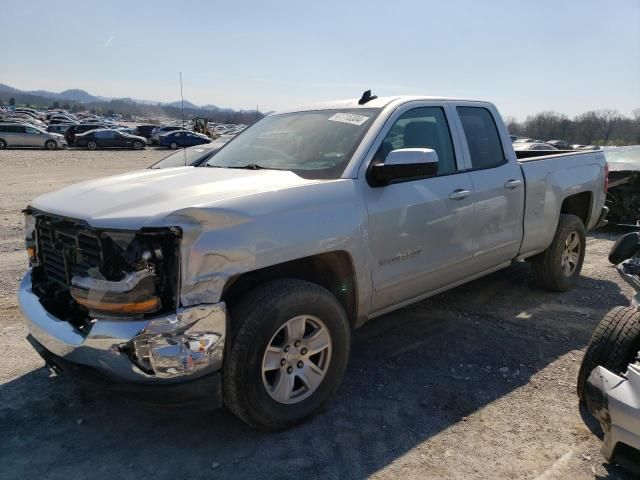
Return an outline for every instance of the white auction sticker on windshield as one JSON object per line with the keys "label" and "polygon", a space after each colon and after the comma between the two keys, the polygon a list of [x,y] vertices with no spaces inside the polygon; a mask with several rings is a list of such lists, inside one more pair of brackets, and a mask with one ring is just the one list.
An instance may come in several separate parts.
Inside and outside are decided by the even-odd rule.
{"label": "white auction sticker on windshield", "polygon": [[369,118],[365,116],[355,114],[345,113],[336,113],[327,120],[332,121],[346,123],[359,126],[365,123]]}

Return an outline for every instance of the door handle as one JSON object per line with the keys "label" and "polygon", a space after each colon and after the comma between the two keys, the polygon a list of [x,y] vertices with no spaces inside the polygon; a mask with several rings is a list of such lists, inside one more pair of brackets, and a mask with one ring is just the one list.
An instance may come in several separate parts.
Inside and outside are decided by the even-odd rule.
{"label": "door handle", "polygon": [[449,198],[455,200],[461,200],[469,196],[471,193],[470,191],[462,189],[457,189],[450,193]]}
{"label": "door handle", "polygon": [[505,181],[504,187],[508,189],[514,189],[521,185],[522,183],[522,181],[517,179],[511,179],[506,182]]}

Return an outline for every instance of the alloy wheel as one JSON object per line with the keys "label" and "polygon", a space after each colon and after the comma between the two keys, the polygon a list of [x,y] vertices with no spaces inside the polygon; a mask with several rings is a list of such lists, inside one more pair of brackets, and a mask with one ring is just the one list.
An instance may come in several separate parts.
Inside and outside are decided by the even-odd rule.
{"label": "alloy wheel", "polygon": [[580,238],[577,232],[573,231],[568,235],[563,248],[561,263],[561,268],[562,272],[566,277],[570,277],[575,271],[579,263],[581,251],[581,243]]}
{"label": "alloy wheel", "polygon": [[303,315],[292,318],[283,324],[272,337],[263,356],[262,367],[262,378],[264,387],[271,398],[280,403],[287,404],[299,403],[313,394],[318,388],[326,376],[331,361],[332,343],[330,332],[324,323],[316,317],[308,315]]}

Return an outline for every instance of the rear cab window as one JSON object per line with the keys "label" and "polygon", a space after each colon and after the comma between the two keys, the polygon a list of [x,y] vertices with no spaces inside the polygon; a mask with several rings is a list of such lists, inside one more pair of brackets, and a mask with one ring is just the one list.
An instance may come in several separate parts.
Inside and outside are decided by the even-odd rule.
{"label": "rear cab window", "polygon": [[506,163],[507,161],[497,127],[493,116],[489,110],[483,107],[475,107],[459,106],[456,109],[461,121],[468,146],[472,169],[485,169],[497,167]]}

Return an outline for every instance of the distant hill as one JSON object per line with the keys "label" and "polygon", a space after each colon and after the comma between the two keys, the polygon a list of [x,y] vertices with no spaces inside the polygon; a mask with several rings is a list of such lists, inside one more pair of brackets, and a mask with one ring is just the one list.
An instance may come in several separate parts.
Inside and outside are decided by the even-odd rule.
{"label": "distant hill", "polygon": [[[151,105],[158,105],[181,108],[183,103],[179,100],[171,102],[161,102],[150,100],[143,100],[128,98],[115,98],[95,96],[82,89],[69,89],[58,93],[45,90],[37,90],[27,91],[18,89],[5,84],[0,84],[0,98],[9,94],[15,95],[30,96],[34,96],[61,101],[71,101],[81,103],[87,103],[101,101],[117,100],[130,101],[130,102]],[[220,110],[217,106],[210,104],[205,105],[201,107],[187,100],[184,100],[184,108],[211,110]],[[233,109],[224,109],[231,111]]]}
{"label": "distant hill", "polygon": [[[95,96],[81,89],[70,89],[58,93],[45,90],[24,91],[5,84],[0,84],[0,104],[8,104],[10,99],[14,98],[17,105],[29,105],[44,108],[55,105],[75,111],[88,110],[98,113],[119,113],[129,117],[136,117],[159,118],[163,117],[182,118],[182,104],[180,100],[172,102],[161,102],[128,98],[111,98]],[[202,117],[225,123],[251,123],[262,116],[259,112],[228,109],[222,109],[214,105],[209,104],[201,107],[184,99],[184,113],[187,118]]]}
{"label": "distant hill", "polygon": [[162,103],[162,105],[167,106],[173,107],[180,108],[183,106],[186,108],[202,108],[186,100],[184,100],[184,104],[182,104],[182,101],[178,100],[177,101],[165,103]]}
{"label": "distant hill", "polygon": [[100,100],[100,98],[94,96],[83,90],[77,89],[69,89],[59,93],[51,92],[44,90],[39,90],[22,92],[29,94],[57,100],[70,100],[78,102],[85,103]]}

